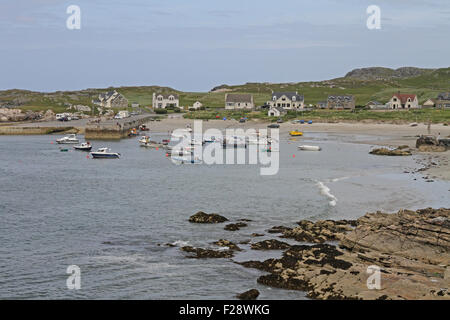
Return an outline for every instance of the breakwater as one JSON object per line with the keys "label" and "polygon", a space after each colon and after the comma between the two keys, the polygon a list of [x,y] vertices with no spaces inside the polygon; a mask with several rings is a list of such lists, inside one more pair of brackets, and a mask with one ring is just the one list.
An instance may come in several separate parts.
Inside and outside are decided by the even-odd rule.
{"label": "breakwater", "polygon": [[142,115],[123,119],[116,119],[98,122],[93,121],[86,124],[85,131],[85,139],[93,140],[98,139],[111,139],[115,140],[127,137],[129,133],[132,128],[136,128],[150,120],[150,118],[155,117],[152,115]]}

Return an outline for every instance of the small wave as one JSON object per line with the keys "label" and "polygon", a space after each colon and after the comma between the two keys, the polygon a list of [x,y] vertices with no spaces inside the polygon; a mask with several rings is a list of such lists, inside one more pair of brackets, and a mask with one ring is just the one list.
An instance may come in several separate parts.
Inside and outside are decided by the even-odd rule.
{"label": "small wave", "polygon": [[323,182],[319,181],[318,180],[317,184],[320,190],[320,192],[321,194],[326,196],[330,199],[329,204],[331,206],[335,206],[337,202],[338,199],[330,192],[330,188],[326,186]]}
{"label": "small wave", "polygon": [[177,240],[173,242],[170,244],[176,246],[180,247],[187,246],[190,244],[188,243],[190,242],[181,240]]}
{"label": "small wave", "polygon": [[337,182],[343,180],[348,179],[351,177],[343,176],[345,177],[334,178],[329,181],[333,182]]}

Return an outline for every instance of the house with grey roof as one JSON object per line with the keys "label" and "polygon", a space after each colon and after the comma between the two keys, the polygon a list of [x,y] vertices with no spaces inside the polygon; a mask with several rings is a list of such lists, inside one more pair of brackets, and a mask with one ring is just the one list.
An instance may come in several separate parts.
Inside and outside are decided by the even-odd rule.
{"label": "house with grey roof", "polygon": [[155,109],[164,109],[168,107],[179,107],[179,97],[177,94],[171,93],[166,94],[160,93],[153,93],[152,102],[152,107]]}
{"label": "house with grey roof", "polygon": [[327,101],[327,108],[330,109],[336,109],[340,110],[347,109],[355,109],[355,101],[354,96],[350,95],[329,95]]}
{"label": "house with grey roof", "polygon": [[225,95],[225,109],[253,109],[254,107],[253,95],[249,94],[233,94],[229,93]]}
{"label": "house with grey roof", "polygon": [[297,93],[299,92],[273,92],[272,95],[271,100],[267,102],[267,105],[269,105],[269,107],[280,107],[286,110],[294,110],[303,109],[304,107],[304,96],[299,94]]}
{"label": "house with grey roof", "polygon": [[272,116],[279,117],[287,113],[287,110],[282,107],[279,107],[273,106],[269,108],[268,112],[268,116]]}
{"label": "house with grey roof", "polygon": [[437,108],[450,108],[450,92],[446,92],[444,93],[440,93],[437,98],[435,104]]}
{"label": "house with grey roof", "polygon": [[92,103],[101,107],[106,108],[124,108],[128,107],[128,101],[123,95],[119,93],[115,90],[102,94],[99,94],[99,95],[98,99],[92,100]]}

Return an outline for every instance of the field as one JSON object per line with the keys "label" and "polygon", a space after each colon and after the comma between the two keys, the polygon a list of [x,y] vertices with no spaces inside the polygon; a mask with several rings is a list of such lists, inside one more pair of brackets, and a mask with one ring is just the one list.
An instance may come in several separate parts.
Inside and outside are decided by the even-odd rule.
{"label": "field", "polygon": [[[229,92],[238,93],[251,93],[257,106],[263,105],[270,99],[272,91],[296,91],[305,96],[305,106],[314,105],[320,101],[326,100],[328,95],[350,94],[355,96],[357,106],[364,106],[368,101],[375,100],[385,104],[393,94],[399,91],[403,93],[414,93],[418,95],[420,104],[429,98],[435,98],[439,92],[450,92],[450,67],[428,71],[419,76],[408,78],[368,79],[357,79],[350,77],[346,77],[323,81],[313,82],[285,83],[248,83],[240,85],[224,85],[215,90],[207,92],[183,92],[171,88],[155,86],[122,87],[99,89],[88,89],[77,91],[61,91],[49,93],[44,93],[21,90],[10,90],[0,91],[0,106],[16,107],[24,110],[43,111],[50,109],[56,112],[64,112],[69,104],[78,104],[92,106],[92,100],[98,97],[100,93],[115,89],[126,97],[130,104],[136,102],[143,106],[151,106],[153,92],[178,93],[181,106],[191,106],[197,99],[207,108],[208,112],[196,112],[186,117],[210,118],[216,114],[210,113],[217,109],[221,116],[238,117],[238,114],[232,115],[223,110],[218,110],[224,107],[225,94]],[[392,112],[377,112],[361,110],[356,112],[341,111],[337,112],[321,110],[305,112],[303,116],[313,118],[323,118],[329,120],[359,120],[363,119],[382,120],[421,121],[448,121],[448,112],[433,111],[429,110]],[[255,113],[250,116],[264,118],[264,114]],[[294,116],[290,114],[286,118]]]}

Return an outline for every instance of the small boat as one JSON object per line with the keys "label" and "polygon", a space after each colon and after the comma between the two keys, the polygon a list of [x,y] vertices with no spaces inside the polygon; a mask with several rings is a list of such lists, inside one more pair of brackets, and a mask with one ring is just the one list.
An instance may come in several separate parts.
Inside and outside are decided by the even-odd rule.
{"label": "small boat", "polygon": [[214,143],[216,141],[215,136],[211,136],[210,138],[205,138],[203,141],[203,143]]}
{"label": "small boat", "polygon": [[170,140],[168,139],[163,139],[162,142],[163,145],[168,145],[170,142]]}
{"label": "small boat", "polygon": [[76,134],[70,134],[62,138],[56,140],[57,143],[60,144],[78,144],[79,142],[79,141],[76,136]]}
{"label": "small boat", "polygon": [[299,151],[300,150],[307,151],[319,151],[322,149],[318,146],[302,145],[298,146]]}
{"label": "small boat", "polygon": [[144,124],[142,125],[140,125],[139,128],[140,131],[149,131],[150,129]]}
{"label": "small boat", "polygon": [[171,159],[173,163],[178,164],[190,163],[194,164],[198,164],[203,163],[201,162],[203,161],[198,158],[193,158],[189,156],[184,157],[172,156]]}
{"label": "small boat", "polygon": [[108,148],[102,147],[104,148],[99,148],[96,152],[92,152],[90,153],[93,158],[119,158],[120,154],[118,153],[114,153],[109,151],[111,150]]}
{"label": "small boat", "polygon": [[292,136],[301,136],[304,134],[300,131],[294,130],[292,131],[291,131],[288,133]]}
{"label": "small boat", "polygon": [[127,135],[130,136],[137,136],[138,134],[137,129],[135,128],[133,128],[129,131],[131,132]]}
{"label": "small boat", "polygon": [[92,144],[91,146],[90,142],[87,142],[83,143],[79,145],[74,146],[73,148],[77,150],[84,151],[91,151],[92,147]]}
{"label": "small boat", "polygon": [[60,152],[67,152],[70,151],[66,148],[60,148]]}
{"label": "small boat", "polygon": [[418,123],[416,122],[414,122],[409,125],[412,127],[418,126]]}

